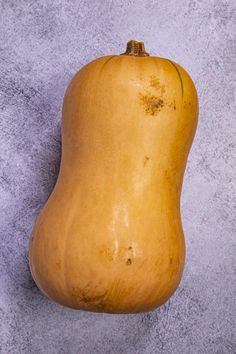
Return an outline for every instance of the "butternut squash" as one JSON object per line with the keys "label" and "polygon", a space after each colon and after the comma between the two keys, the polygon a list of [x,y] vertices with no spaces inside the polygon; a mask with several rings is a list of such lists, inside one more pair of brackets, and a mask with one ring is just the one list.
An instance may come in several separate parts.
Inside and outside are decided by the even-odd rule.
{"label": "butternut squash", "polygon": [[181,187],[187,158],[197,126],[198,106],[197,94],[193,82],[185,70],[173,61],[149,55],[145,50],[142,42],[129,41],[126,52],[121,55],[110,55],[99,58],[86,65],[74,76],[67,89],[64,99],[62,121],[62,153],[60,170],[57,182],[52,193],[41,212],[32,231],[29,247],[29,259],[32,275],[37,285],[47,296],[61,304],[72,308],[99,312],[118,313],[132,313],[151,310],[161,305],[174,293],[181,279],[185,256],[185,242],[181,223],[180,206]]}

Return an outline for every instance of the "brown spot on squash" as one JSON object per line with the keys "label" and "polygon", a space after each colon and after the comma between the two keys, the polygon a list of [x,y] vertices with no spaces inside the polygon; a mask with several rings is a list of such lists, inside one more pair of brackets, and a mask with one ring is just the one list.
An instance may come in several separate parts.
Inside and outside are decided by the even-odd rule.
{"label": "brown spot on squash", "polygon": [[128,258],[126,262],[126,264],[127,266],[132,264],[132,259],[130,258]]}
{"label": "brown spot on squash", "polygon": [[129,245],[128,250],[132,251],[133,249],[131,245],[130,247]]}
{"label": "brown spot on squash", "polygon": [[174,263],[173,262],[173,258],[171,256],[170,260],[170,264]]}
{"label": "brown spot on squash", "polygon": [[163,95],[165,92],[165,86],[163,85],[161,85],[159,78],[154,75],[151,75],[150,78],[150,86],[156,90],[159,94]]}
{"label": "brown spot on squash", "polygon": [[86,287],[83,290],[78,287],[72,287],[72,296],[82,302],[87,303],[93,303],[97,305],[98,303],[102,303],[103,302],[105,297],[106,297],[107,291],[100,295],[93,295],[92,296],[91,291],[87,290]]}
{"label": "brown spot on squash", "polygon": [[174,99],[173,101],[172,101],[166,105],[171,109],[176,110],[177,109],[176,102]]}
{"label": "brown spot on squash", "polygon": [[81,300],[86,303],[100,303],[104,298],[106,294],[105,292],[105,294],[94,296],[87,296],[82,294]]}
{"label": "brown spot on squash", "polygon": [[191,106],[193,104],[189,101],[184,101],[183,104],[184,108],[187,108]]}
{"label": "brown spot on squash", "polygon": [[164,106],[164,102],[162,98],[160,97],[158,97],[150,93],[148,93],[140,95],[140,100],[145,110],[146,114],[151,115],[153,116],[158,114],[163,107]]}
{"label": "brown spot on squash", "polygon": [[151,115],[153,116],[158,114],[160,110],[164,107],[164,103],[165,89],[165,85],[160,84],[160,80],[157,76],[153,75],[152,74],[149,78],[149,82],[144,93],[140,93],[140,100],[145,110],[146,114]]}
{"label": "brown spot on squash", "polygon": [[150,159],[150,157],[149,156],[145,156],[144,158],[143,165],[145,167]]}

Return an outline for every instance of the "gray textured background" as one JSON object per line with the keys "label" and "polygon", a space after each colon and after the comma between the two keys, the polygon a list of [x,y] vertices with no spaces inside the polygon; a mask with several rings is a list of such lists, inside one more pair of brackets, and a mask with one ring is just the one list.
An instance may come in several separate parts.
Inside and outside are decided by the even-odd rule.
{"label": "gray textured background", "polygon": [[[234,40],[236,15],[236,5],[234,0],[202,1],[182,0],[156,1],[152,0],[92,1],[53,1],[1,0],[0,5],[0,194],[1,198],[0,221],[1,242],[0,275],[0,303],[1,353],[76,353],[83,354],[104,353],[177,354],[214,353],[221,354],[236,353],[235,322],[236,315],[235,260],[235,177],[234,140],[236,131],[235,120],[235,71],[236,44]],[[32,281],[27,264],[27,247],[29,235],[36,216],[53,188],[57,176],[60,156],[60,129],[61,109],[64,91],[72,75],[83,65],[96,57],[124,51],[128,39],[143,40],[149,53],[173,59],[187,69],[195,81],[199,93],[200,105],[200,118],[197,135],[191,152],[185,177],[182,199],[182,213],[187,245],[187,257],[184,277],[178,290],[168,303],[152,313],[133,315],[108,315],[88,313],[66,309],[50,301],[39,292]]]}

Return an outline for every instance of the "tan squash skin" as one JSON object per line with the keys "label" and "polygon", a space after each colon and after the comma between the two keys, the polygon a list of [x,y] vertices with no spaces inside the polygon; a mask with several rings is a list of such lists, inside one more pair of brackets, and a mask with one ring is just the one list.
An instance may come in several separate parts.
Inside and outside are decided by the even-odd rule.
{"label": "tan squash skin", "polygon": [[34,227],[30,241],[29,255],[31,272],[38,287],[48,296],[61,304],[72,308],[99,312],[122,313],[130,313],[150,310],[163,304],[175,291],[180,281],[184,267],[185,245],[180,214],[180,197],[183,177],[187,158],[197,125],[198,103],[195,87],[189,75],[178,65],[166,59],[149,56],[143,57],[128,55],[118,55],[99,58],[85,66],[75,75],[68,88],[64,100],[62,126],[62,158],[59,176],[55,188],[41,212]]}

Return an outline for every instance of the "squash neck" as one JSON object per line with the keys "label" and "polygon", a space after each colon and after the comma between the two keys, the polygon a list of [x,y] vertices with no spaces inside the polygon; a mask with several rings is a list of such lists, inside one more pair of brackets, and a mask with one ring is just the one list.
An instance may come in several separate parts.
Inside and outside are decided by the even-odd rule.
{"label": "squash neck", "polygon": [[134,40],[130,40],[129,42],[128,40],[126,51],[120,55],[126,55],[140,57],[144,57],[149,56],[149,52],[148,54],[145,50],[144,44],[143,42],[139,42]]}

